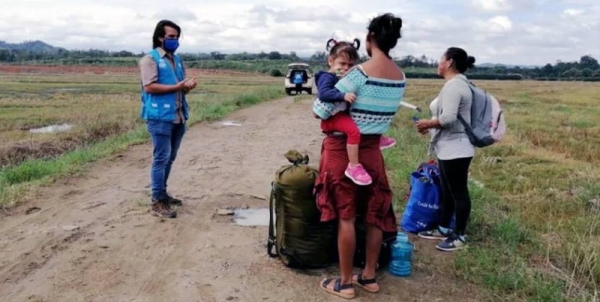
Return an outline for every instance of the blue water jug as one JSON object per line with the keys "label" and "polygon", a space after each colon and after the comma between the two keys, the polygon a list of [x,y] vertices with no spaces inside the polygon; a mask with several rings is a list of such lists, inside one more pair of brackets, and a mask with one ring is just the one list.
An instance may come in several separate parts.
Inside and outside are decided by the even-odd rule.
{"label": "blue water jug", "polygon": [[391,249],[392,258],[389,266],[389,270],[392,275],[402,277],[408,277],[411,275],[412,263],[412,252],[414,248],[412,244],[409,241],[408,236],[404,233],[400,232],[399,231],[395,242],[392,244]]}

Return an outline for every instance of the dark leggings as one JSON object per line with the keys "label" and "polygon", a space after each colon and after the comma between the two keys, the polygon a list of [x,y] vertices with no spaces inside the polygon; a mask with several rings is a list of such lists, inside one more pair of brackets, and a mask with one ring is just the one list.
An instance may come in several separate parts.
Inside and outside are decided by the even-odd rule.
{"label": "dark leggings", "polygon": [[453,215],[456,214],[456,221],[455,232],[459,235],[464,235],[471,210],[471,202],[468,187],[468,171],[472,157],[467,158],[461,158],[450,160],[438,160],[441,174],[442,197],[441,200],[441,217],[439,225],[445,228],[449,227]]}

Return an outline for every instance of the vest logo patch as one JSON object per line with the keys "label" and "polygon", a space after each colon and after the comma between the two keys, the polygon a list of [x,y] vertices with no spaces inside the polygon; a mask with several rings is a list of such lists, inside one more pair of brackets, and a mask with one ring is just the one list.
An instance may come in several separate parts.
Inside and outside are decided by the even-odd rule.
{"label": "vest logo patch", "polygon": [[166,64],[164,60],[165,59],[160,59],[159,62],[159,68],[166,68]]}

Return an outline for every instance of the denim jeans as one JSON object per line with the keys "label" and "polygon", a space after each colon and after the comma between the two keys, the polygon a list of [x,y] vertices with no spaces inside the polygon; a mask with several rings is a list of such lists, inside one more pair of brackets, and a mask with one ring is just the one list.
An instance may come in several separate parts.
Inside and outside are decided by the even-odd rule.
{"label": "denim jeans", "polygon": [[167,198],[167,190],[166,192],[167,183],[173,162],[176,158],[181,142],[185,132],[185,123],[175,124],[168,122],[153,120],[147,120],[147,129],[151,136],[154,148],[153,153],[153,161],[151,171],[152,200],[161,200]]}

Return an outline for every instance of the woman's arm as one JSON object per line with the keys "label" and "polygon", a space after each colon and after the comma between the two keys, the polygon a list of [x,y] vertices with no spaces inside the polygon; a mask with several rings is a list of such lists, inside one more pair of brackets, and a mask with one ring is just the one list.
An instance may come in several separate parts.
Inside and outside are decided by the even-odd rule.
{"label": "woman's arm", "polygon": [[439,103],[442,113],[438,118],[427,120],[423,119],[416,122],[417,129],[422,133],[426,133],[428,129],[435,128],[449,128],[458,118],[458,112],[460,103],[463,97],[463,84],[459,81],[452,81],[445,85],[441,92],[440,91]]}
{"label": "woman's arm", "polygon": [[440,124],[438,119],[433,119],[429,120],[425,119],[421,119],[415,123],[417,129],[420,133],[425,134],[427,133],[429,129],[434,128],[442,128],[441,124]]}
{"label": "woman's arm", "polygon": [[451,126],[458,118],[458,114],[459,106],[463,97],[463,90],[466,86],[466,84],[459,80],[455,80],[448,83],[442,90],[440,94],[440,100],[441,112],[442,112],[438,118],[438,125],[442,128],[447,128]]}

